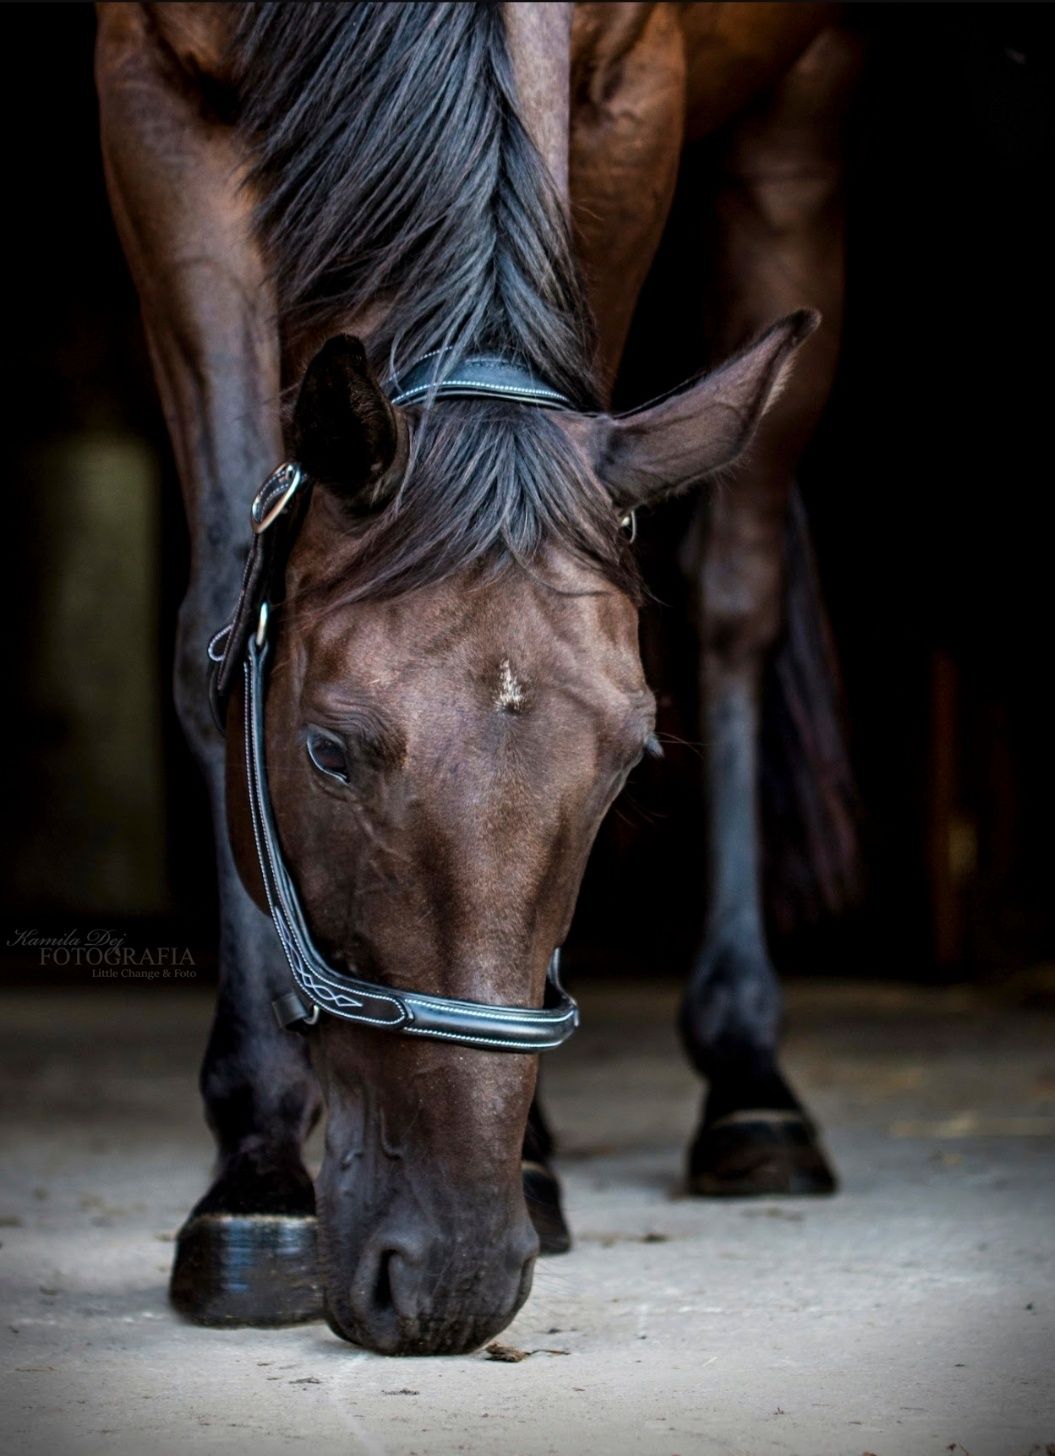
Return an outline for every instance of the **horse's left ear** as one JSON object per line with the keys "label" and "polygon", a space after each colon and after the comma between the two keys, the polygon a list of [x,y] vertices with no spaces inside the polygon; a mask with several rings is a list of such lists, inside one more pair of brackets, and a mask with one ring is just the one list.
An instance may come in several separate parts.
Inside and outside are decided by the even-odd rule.
{"label": "horse's left ear", "polygon": [[819,325],[820,314],[803,308],[770,327],[758,340],[711,373],[657,403],[620,417],[600,416],[588,421],[589,447],[598,477],[608,486],[619,505],[628,508],[653,503],[684,490],[733,462],[748,444],[761,417],[778,394],[795,351]]}
{"label": "horse's left ear", "polygon": [[361,340],[348,334],[331,337],[313,358],[303,377],[294,412],[291,435],[294,456],[312,478],[361,510],[383,505],[386,478],[406,436],[406,426],[398,410],[389,403],[370,367]]}

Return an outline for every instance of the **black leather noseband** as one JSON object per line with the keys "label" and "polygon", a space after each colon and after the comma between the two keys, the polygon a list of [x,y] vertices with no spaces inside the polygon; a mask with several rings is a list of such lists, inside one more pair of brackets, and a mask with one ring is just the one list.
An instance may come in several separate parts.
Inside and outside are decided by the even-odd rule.
{"label": "black leather noseband", "polygon": [[[243,674],[245,774],[256,850],[272,920],[292,975],[293,987],[272,1001],[275,1016],[281,1026],[302,1031],[316,1023],[321,1012],[386,1031],[441,1040],[491,1051],[535,1053],[561,1045],[579,1025],[578,1007],[559,982],[559,949],[554,950],[548,971],[544,1007],[536,1009],[482,1003],[392,989],[339,971],[322,956],[311,937],[298,894],[282,856],[268,794],[265,757],[265,682],[269,651],[269,594],[282,574],[293,528],[299,521],[312,484],[299,465],[287,461],[269,476],[252,503],[253,534],[234,617],[210,642],[210,702],[222,732],[236,673]],[[430,395],[488,395],[556,408],[569,407],[567,399],[513,364],[482,356],[460,360],[440,376],[441,350],[388,384],[392,403],[410,403]]]}

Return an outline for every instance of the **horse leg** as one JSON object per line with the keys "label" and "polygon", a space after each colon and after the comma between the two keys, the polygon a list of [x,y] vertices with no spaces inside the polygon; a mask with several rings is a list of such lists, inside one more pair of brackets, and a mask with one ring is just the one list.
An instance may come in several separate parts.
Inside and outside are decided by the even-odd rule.
{"label": "horse leg", "polygon": [[676,185],[685,121],[685,43],[676,7],[631,3],[621,5],[580,3],[573,7],[569,160],[571,211],[577,254],[598,333],[598,361],[603,391],[612,389],[639,294],[660,241]]}
{"label": "horse leg", "polygon": [[537,1087],[529,1112],[522,1152],[522,1181],[529,1215],[539,1238],[540,1254],[544,1256],[567,1252],[571,1247],[571,1236],[563,1211],[560,1184],[551,1162],[554,1146],[554,1139],[541,1105],[539,1091]]}
{"label": "horse leg", "polygon": [[826,31],[813,42],[775,90],[735,127],[724,150],[715,199],[719,252],[713,282],[722,307],[712,336],[715,349],[727,352],[780,314],[805,303],[822,310],[824,325],[808,344],[785,392],[763,421],[749,459],[734,481],[709,491],[686,549],[701,629],[700,695],[705,762],[706,834],[710,882],[705,931],[681,1011],[680,1028],[689,1056],[709,1085],[701,1126],[689,1154],[689,1187],[699,1194],[827,1193],[836,1185],[812,1123],[778,1065],[781,998],[764,931],[760,864],[758,782],[760,703],[764,667],[780,631],[784,590],[784,546],[794,469],[827,398],[835,369],[842,297],[841,159],[837,140],[856,69],[856,47],[837,31]]}
{"label": "horse leg", "polygon": [[213,119],[197,80],[224,42],[216,30],[220,7],[100,5],[97,69],[105,166],[114,214],[142,302],[145,327],[184,490],[192,545],[191,581],[180,615],[174,690],[182,724],[209,787],[217,847],[220,909],[219,995],[200,1086],[219,1154],[216,1178],[178,1235],[170,1296],[178,1309],[203,1323],[283,1323],[319,1315],[313,1189],[301,1159],[301,1143],[318,1113],[319,1095],[303,1043],[273,1023],[270,999],[287,985],[287,971],[270,925],[243,889],[231,857],[224,808],[224,744],[208,717],[205,646],[238,595],[241,554],[248,541],[248,494],[281,455],[277,408],[278,353],[273,304],[263,265],[251,240],[248,199],[236,188],[240,162],[229,129]]}
{"label": "horse leg", "polygon": [[[521,83],[523,117],[562,192],[569,186],[577,254],[598,326],[600,375],[606,391],[614,379],[636,299],[660,238],[676,179],[684,112],[684,42],[674,13],[665,6],[576,4],[570,17],[565,6],[508,6],[511,49]],[[559,1182],[551,1166],[553,1140],[536,1090],[524,1139],[523,1177],[526,1202],[544,1254],[564,1253],[572,1244],[562,1208]],[[570,119],[565,119],[551,100],[560,82],[557,72],[568,74],[564,48],[570,43]],[[546,65],[531,57],[529,30],[547,29]]]}

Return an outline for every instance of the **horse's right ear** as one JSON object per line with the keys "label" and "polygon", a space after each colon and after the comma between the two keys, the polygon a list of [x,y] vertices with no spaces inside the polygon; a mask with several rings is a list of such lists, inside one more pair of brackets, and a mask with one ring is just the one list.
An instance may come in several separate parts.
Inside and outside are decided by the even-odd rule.
{"label": "horse's right ear", "polygon": [[369,365],[361,340],[351,335],[339,335],[329,339],[312,359],[301,384],[292,422],[293,455],[313,479],[361,510],[380,507],[397,485],[389,470],[403,450],[407,431],[401,412],[389,403]]}

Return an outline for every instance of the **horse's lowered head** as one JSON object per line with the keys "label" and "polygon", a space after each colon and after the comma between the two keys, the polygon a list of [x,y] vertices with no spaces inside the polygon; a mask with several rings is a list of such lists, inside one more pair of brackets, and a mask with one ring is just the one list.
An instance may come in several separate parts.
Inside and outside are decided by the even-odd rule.
{"label": "horse's lowered head", "polygon": [[[656,405],[616,419],[490,399],[441,399],[423,409],[392,406],[354,338],[333,338],[311,362],[300,388],[290,442],[316,487],[290,552],[266,699],[266,771],[278,834],[316,943],[333,964],[382,985],[480,1002],[539,1007],[551,954],[565,936],[592,841],[604,815],[652,736],[654,707],[640,661],[634,576],[619,518],[730,465],[744,447],[816,316],[802,312],[783,321],[728,364]],[[317,1187],[322,1271],[329,1320],[339,1335],[385,1353],[457,1352],[477,1346],[508,1324],[528,1294],[537,1242],[522,1192],[521,1148],[538,1059],[382,1032],[322,1014],[309,1037],[327,1111],[325,1158]],[[245,763],[234,713],[229,736],[231,835],[247,887],[264,902],[240,785]]]}

